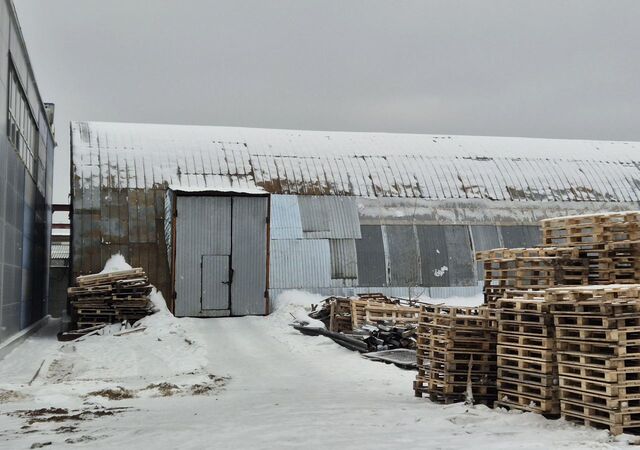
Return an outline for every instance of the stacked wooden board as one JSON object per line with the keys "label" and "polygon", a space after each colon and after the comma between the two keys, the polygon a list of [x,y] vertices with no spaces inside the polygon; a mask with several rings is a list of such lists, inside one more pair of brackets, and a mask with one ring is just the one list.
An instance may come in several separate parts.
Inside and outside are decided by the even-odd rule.
{"label": "stacked wooden board", "polygon": [[73,319],[78,328],[83,328],[124,321],[134,322],[153,312],[149,297],[152,287],[149,283],[145,273],[140,267],[135,269],[99,274],[80,276],[76,278],[77,286],[68,288],[68,294],[72,310]]}
{"label": "stacked wooden board", "polygon": [[561,408],[561,415],[568,420],[591,426],[608,428],[614,435],[624,432],[640,433],[640,285],[612,285],[559,288],[547,290],[545,295],[555,320]]}
{"label": "stacked wooden board", "polygon": [[508,290],[503,298],[498,300],[497,305],[498,332],[497,339],[497,406],[552,415],[559,414],[559,402],[557,384],[557,368],[555,358],[553,319],[548,306],[544,301],[544,291],[526,291]]}
{"label": "stacked wooden board", "polygon": [[428,395],[431,400],[444,403],[449,403],[468,400],[471,394],[475,401],[490,405],[496,400],[496,323],[488,307],[453,307],[438,305],[422,305],[420,313],[417,354],[418,374],[414,383],[414,389],[416,396]]}
{"label": "stacked wooden board", "polygon": [[588,279],[588,273],[586,261],[579,258],[577,249],[569,247],[535,247],[533,248],[516,248],[512,249],[500,248],[476,253],[476,259],[483,262],[485,303],[491,307],[496,307],[495,302],[504,295],[505,291],[509,289],[541,289],[561,285],[585,284]]}
{"label": "stacked wooden board", "polygon": [[636,283],[640,280],[640,212],[635,211],[560,217],[541,220],[542,240],[544,246],[563,246],[575,248],[579,253],[579,258],[586,261],[589,269],[588,274],[588,280],[585,284],[598,285]]}

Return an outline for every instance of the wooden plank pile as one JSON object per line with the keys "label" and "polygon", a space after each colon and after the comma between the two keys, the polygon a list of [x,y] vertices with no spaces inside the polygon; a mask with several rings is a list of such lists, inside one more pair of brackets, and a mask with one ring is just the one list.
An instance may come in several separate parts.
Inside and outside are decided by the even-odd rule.
{"label": "wooden plank pile", "polygon": [[508,290],[503,298],[498,300],[497,373],[498,400],[496,406],[551,415],[559,414],[559,401],[557,385],[557,368],[555,360],[555,351],[553,319],[548,306],[544,301],[544,291],[526,291]]}
{"label": "wooden plank pile", "polygon": [[536,247],[532,248],[501,248],[476,253],[476,260],[483,261],[484,275],[484,287],[485,303],[495,309],[497,299],[502,298],[506,290],[511,289],[521,290],[526,289],[543,289],[554,286],[565,285],[585,284],[588,280],[588,273],[586,261],[579,258],[578,250],[570,247]]}
{"label": "wooden plank pile", "polygon": [[614,434],[625,432],[640,433],[640,285],[611,285],[558,288],[547,290],[545,294],[555,320],[561,408],[561,414],[565,419],[587,425],[607,428]]}
{"label": "wooden plank pile", "polygon": [[636,211],[621,212],[562,217],[546,219],[541,221],[543,246],[565,246],[575,248],[579,253],[579,258],[586,261],[589,269],[588,274],[588,280],[585,284],[598,285],[635,283],[640,281],[640,212]]}
{"label": "wooden plank pile", "polygon": [[135,269],[99,274],[80,276],[76,278],[77,286],[68,288],[68,295],[71,303],[73,319],[79,329],[123,321],[134,322],[152,313],[152,306],[149,297],[152,287],[149,283],[145,273],[140,267]]}
{"label": "wooden plank pile", "polygon": [[414,383],[414,389],[416,396],[428,395],[432,401],[447,403],[469,400],[469,393],[478,402],[491,405],[496,398],[496,323],[487,307],[453,307],[438,305],[422,305],[420,315],[417,352],[418,374]]}

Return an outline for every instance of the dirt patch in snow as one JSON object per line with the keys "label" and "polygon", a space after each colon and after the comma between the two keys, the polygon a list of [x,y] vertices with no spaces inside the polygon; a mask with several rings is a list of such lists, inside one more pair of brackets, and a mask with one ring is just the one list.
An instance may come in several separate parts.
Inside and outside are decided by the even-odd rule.
{"label": "dirt patch in snow", "polygon": [[150,384],[142,390],[157,390],[160,396],[164,397],[171,396],[178,392],[181,392],[180,388],[176,385],[171,383],[164,382],[160,383]]}
{"label": "dirt patch in snow", "polygon": [[104,389],[97,391],[90,392],[85,396],[98,396],[106,398],[110,400],[121,400],[135,398],[136,396],[135,391],[127,389],[121,386],[117,386],[116,388]]}
{"label": "dirt patch in snow", "polygon": [[30,397],[17,391],[13,390],[0,389],[0,403],[14,402],[24,400]]}
{"label": "dirt patch in snow", "polygon": [[105,416],[111,416],[132,408],[122,407],[124,408],[104,408],[100,407],[92,409],[76,410],[69,410],[65,408],[55,408],[51,407],[31,410],[18,410],[7,414],[12,416],[16,416],[25,419],[27,426],[40,423],[76,421],[76,422],[90,420]]}

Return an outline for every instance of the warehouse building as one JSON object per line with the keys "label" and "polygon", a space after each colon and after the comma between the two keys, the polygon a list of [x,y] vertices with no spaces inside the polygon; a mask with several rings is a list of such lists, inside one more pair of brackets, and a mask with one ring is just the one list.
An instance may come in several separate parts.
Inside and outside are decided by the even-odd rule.
{"label": "warehouse building", "polygon": [[0,343],[43,317],[47,312],[47,290],[53,166],[54,138],[52,133],[53,105],[43,103],[37,85],[13,4],[8,0],[0,0],[0,125],[0,211]]}
{"label": "warehouse building", "polygon": [[326,294],[350,294],[369,291],[406,297],[471,295],[479,292],[482,274],[473,258],[475,251],[498,247],[530,246],[539,243],[537,221],[545,217],[600,211],[637,209],[640,196],[639,143],[371,133],[356,133],[112,123],[72,122],[72,220],[71,269],[74,276],[97,271],[113,253],[122,252],[133,266],[143,266],[178,316],[218,316],[268,313],[270,300],[286,289],[299,289]]}

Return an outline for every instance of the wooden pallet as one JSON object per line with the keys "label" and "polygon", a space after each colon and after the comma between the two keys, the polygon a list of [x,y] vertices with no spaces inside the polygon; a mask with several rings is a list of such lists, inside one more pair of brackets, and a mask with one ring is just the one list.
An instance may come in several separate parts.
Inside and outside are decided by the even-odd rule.
{"label": "wooden pallet", "polygon": [[524,371],[502,367],[497,367],[497,378],[500,379],[533,385],[537,385],[547,387],[552,387],[557,386],[558,381],[557,374],[553,373],[547,374],[540,374],[542,373]]}

